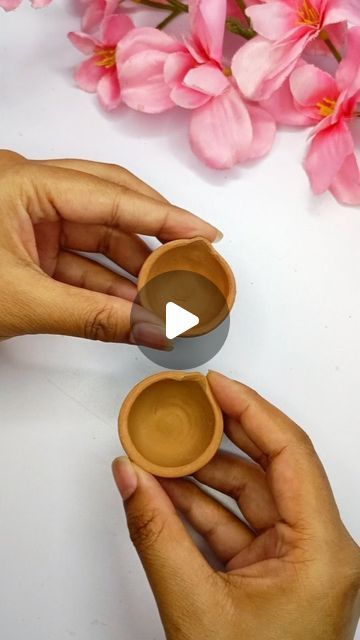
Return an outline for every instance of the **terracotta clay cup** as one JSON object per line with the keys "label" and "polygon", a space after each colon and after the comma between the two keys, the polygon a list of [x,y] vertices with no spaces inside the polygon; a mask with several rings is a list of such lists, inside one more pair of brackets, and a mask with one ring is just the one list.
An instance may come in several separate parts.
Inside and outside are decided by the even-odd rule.
{"label": "terracotta clay cup", "polygon": [[174,302],[199,317],[199,324],[183,334],[184,338],[203,335],[219,326],[226,317],[234,304],[236,289],[235,279],[230,267],[221,255],[215,250],[210,242],[202,238],[195,238],[188,240],[178,240],[167,243],[152,252],[143,265],[138,280],[139,301],[142,306],[150,310],[165,321],[165,310],[167,302]]}
{"label": "terracotta clay cup", "polygon": [[219,447],[223,432],[223,419],[222,412],[214,398],[206,377],[199,373],[187,373],[176,371],[166,371],[149,377],[141,381],[130,391],[121,408],[119,416],[119,433],[121,442],[130,459],[142,468],[156,476],[174,478],[192,474],[210,461]]}

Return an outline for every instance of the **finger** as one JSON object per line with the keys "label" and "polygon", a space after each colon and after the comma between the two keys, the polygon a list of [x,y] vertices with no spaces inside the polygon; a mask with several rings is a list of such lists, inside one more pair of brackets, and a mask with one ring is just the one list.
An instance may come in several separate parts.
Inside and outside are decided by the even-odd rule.
{"label": "finger", "polygon": [[257,567],[258,563],[271,559],[284,557],[290,550],[292,546],[285,533],[285,525],[283,525],[284,529],[278,528],[278,531],[274,528],[270,528],[254,539],[252,543],[247,547],[240,550],[238,554],[231,558],[226,567],[228,571],[235,572],[246,567],[251,567],[251,572],[246,573],[249,576],[255,576],[263,577],[263,567]]}
{"label": "finger", "polygon": [[260,530],[271,526],[279,519],[279,515],[267,483],[265,474],[258,466],[226,452],[219,452],[208,464],[195,474],[196,479],[202,483],[234,498],[245,518],[255,530]]}
{"label": "finger", "polygon": [[126,278],[117,274],[89,259],[66,251],[60,251],[53,277],[61,282],[85,289],[102,293],[132,301],[136,299],[137,291],[136,286]]}
{"label": "finger", "polygon": [[[56,220],[60,217],[70,222],[93,224],[102,224],[118,228],[124,231],[156,236],[165,241],[180,238],[190,238],[201,236],[211,241],[219,240],[219,233],[216,228],[192,214],[182,209],[145,196],[125,187],[120,187],[112,183],[86,173],[44,165],[40,173],[36,164],[29,163],[26,167],[25,176],[19,170],[13,180],[21,180],[21,188],[20,192],[24,192],[24,177],[30,189],[30,199],[27,191],[25,206],[34,223],[46,219]],[[41,202],[39,207],[39,191],[42,195]]]}
{"label": "finger", "polygon": [[43,273],[39,268],[31,267],[25,269],[22,277],[17,277],[16,290],[13,297],[17,312],[13,319],[14,335],[30,333],[39,333],[60,334],[110,342],[126,342],[134,344],[141,344],[158,349],[169,349],[169,344],[162,321],[149,311],[128,301],[114,296],[82,289],[56,281]]}
{"label": "finger", "polygon": [[121,186],[127,187],[144,195],[163,202],[168,202],[161,194],[126,169],[118,165],[91,161],[79,159],[51,159],[47,160],[35,161],[43,165],[75,170],[87,173]]}
{"label": "finger", "polygon": [[130,536],[140,558],[155,596],[165,628],[173,617],[174,611],[181,604],[188,614],[194,613],[194,607],[198,608],[200,599],[193,596],[209,587],[216,575],[197,548],[177,515],[173,505],[165,492],[155,478],[131,463],[126,457],[114,460],[113,471],[116,483],[123,498]]}
{"label": "finger", "polygon": [[134,234],[126,233],[114,228],[101,225],[92,225],[64,222],[62,226],[62,231],[60,240],[61,246],[67,249],[96,253],[101,253],[133,275],[137,276],[145,260],[151,252],[149,248],[143,240]]}
{"label": "finger", "polygon": [[259,449],[245,432],[243,428],[236,419],[229,416],[225,416],[224,421],[224,429],[227,436],[237,447],[245,453],[257,463],[265,469],[268,461],[267,456]]}
{"label": "finger", "polygon": [[246,525],[239,520],[235,515],[189,480],[168,480],[160,480],[162,485],[176,508],[184,515],[190,524],[207,542],[221,562],[225,565],[254,539],[254,535]]}
{"label": "finger", "polygon": [[26,158],[19,154],[9,150],[5,149],[0,149],[0,170],[2,171],[7,169],[14,165],[19,163],[23,163],[27,162]]}
{"label": "finger", "polygon": [[258,395],[255,391],[238,382],[229,379],[218,373],[210,372],[208,378],[213,392],[223,411],[227,414],[236,419],[248,437],[267,457],[266,475],[277,508],[281,518],[293,526],[312,523],[318,518],[319,504],[329,515],[337,512],[330,486],[323,468],[310,440],[303,430],[280,411]]}

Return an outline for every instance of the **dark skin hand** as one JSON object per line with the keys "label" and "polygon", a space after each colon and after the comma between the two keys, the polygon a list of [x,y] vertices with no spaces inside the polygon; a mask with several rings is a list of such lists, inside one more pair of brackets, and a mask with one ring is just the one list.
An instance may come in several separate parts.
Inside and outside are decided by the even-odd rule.
{"label": "dark skin hand", "polygon": [[139,307],[138,313],[131,315],[132,305],[136,295],[136,285],[127,278],[76,252],[86,252],[103,254],[135,278],[151,250],[137,234],[153,236],[164,242],[176,239],[201,236],[213,242],[222,236],[216,228],[192,214],[169,203],[157,192],[122,167],[81,160],[58,160],[30,161],[11,151],[0,151],[0,340],[29,333],[54,333],[117,342],[137,343],[161,349],[169,348],[162,321]]}
{"label": "dark skin hand", "polygon": [[[158,605],[167,640],[353,640],[360,610],[360,555],[358,547],[343,525],[325,472],[309,438],[302,429],[251,389],[212,371],[208,377],[213,392],[226,417],[226,433],[236,446],[252,458],[251,462],[240,457],[221,452],[204,468],[196,474],[197,484],[189,479],[159,481],[124,458],[117,459],[113,465],[115,480],[123,498],[130,534],[144,567]],[[214,570],[195,545],[177,514],[179,510],[191,525],[205,538],[223,566],[222,572]],[[241,520],[206,492],[208,486],[234,498],[245,519]]]}

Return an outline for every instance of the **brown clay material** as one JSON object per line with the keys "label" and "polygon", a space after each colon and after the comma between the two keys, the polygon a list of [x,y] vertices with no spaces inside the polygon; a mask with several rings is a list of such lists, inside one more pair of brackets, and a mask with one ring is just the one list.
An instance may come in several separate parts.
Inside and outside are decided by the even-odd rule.
{"label": "brown clay material", "polygon": [[188,373],[176,371],[167,371],[148,377],[136,385],[127,396],[121,408],[119,416],[119,433],[121,442],[130,459],[142,468],[156,476],[165,477],[179,477],[192,474],[209,462],[219,448],[223,432],[223,418],[221,410],[213,396],[206,377],[200,373]]}
{"label": "brown clay material", "polygon": [[[138,282],[138,289],[141,304],[164,320],[166,302],[173,301],[198,316],[200,320],[199,324],[182,335],[189,337],[202,335],[216,328],[226,317],[234,304],[236,289],[234,276],[230,267],[221,255],[215,250],[210,242],[202,238],[196,238],[188,240],[178,240],[167,243],[152,252],[145,262],[140,272]],[[166,273],[170,275],[161,279],[161,286],[156,287],[156,277]],[[194,280],[193,273],[204,277]],[[152,291],[151,287],[151,281],[155,283]],[[180,271],[180,276],[175,274]]]}

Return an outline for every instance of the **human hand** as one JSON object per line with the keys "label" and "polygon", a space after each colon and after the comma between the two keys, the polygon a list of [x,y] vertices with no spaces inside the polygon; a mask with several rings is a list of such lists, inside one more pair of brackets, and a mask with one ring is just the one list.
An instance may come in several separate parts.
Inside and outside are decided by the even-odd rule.
{"label": "human hand", "polygon": [[[123,498],[131,537],[142,562],[155,596],[168,640],[349,640],[353,638],[359,613],[360,565],[359,549],[342,524],[326,474],[308,436],[292,421],[246,386],[213,372],[208,377],[212,390],[226,417],[226,433],[233,442],[255,462],[222,452],[195,475],[198,481],[234,498],[247,522],[242,521],[191,480],[157,480],[122,457],[113,462],[114,476]],[[223,572],[212,569],[190,537],[174,509],[181,511],[189,523],[204,537],[224,567]]]}
{"label": "human hand", "polygon": [[158,193],[126,170],[117,166],[79,160],[30,161],[19,155],[8,151],[0,151],[0,340],[28,333],[56,333],[115,342],[131,342],[161,349],[169,346],[161,320],[139,307],[135,322],[131,322],[131,311],[137,288],[130,280],[73,251],[79,251],[103,254],[133,276],[137,275],[150,250],[137,234],[156,236],[162,241],[201,236],[214,242],[220,234],[214,227],[195,216],[170,204]]}

